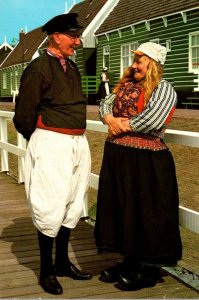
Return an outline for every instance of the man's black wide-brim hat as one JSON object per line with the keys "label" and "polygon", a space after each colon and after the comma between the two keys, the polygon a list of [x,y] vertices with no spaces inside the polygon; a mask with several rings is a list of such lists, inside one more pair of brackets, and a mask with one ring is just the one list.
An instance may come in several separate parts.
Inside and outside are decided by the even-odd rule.
{"label": "man's black wide-brim hat", "polygon": [[42,27],[42,31],[48,32],[47,33],[48,35],[52,34],[55,32],[61,32],[59,33],[66,32],[73,32],[81,29],[83,28],[80,24],[79,25],[77,20],[78,14],[76,13],[67,13],[69,14],[64,14],[56,16],[50,20]]}

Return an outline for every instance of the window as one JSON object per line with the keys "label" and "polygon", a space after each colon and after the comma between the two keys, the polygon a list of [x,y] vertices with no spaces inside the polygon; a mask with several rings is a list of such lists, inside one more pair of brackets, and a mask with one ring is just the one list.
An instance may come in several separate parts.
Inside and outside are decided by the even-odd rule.
{"label": "window", "polygon": [[196,33],[191,33],[189,36],[189,70],[190,72],[199,73],[199,32],[194,32]]}
{"label": "window", "polygon": [[11,93],[12,93],[14,86],[14,77],[12,71],[10,75],[11,77],[11,87],[10,85],[11,89]]}
{"label": "window", "polygon": [[134,42],[134,43],[123,45],[121,47],[121,75],[122,75],[125,69],[132,64],[133,58],[132,52],[130,51],[135,50],[137,49],[139,45],[138,42]]}
{"label": "window", "polygon": [[18,73],[16,70],[15,72],[11,72],[11,92],[14,91],[18,91]]}
{"label": "window", "polygon": [[7,89],[7,75],[4,71],[3,76],[3,89]]}
{"label": "window", "polygon": [[109,70],[110,60],[110,46],[104,46],[103,49],[103,67],[107,67]]}
{"label": "window", "polygon": [[15,90],[18,91],[18,73],[19,72],[15,71]]}
{"label": "window", "polygon": [[167,52],[170,52],[171,50],[171,40],[169,39],[170,40],[166,40],[166,46]]}

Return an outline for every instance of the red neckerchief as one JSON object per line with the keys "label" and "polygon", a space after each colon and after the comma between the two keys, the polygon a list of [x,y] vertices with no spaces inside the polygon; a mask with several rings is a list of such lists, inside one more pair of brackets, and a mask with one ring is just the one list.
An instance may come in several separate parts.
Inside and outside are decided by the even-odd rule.
{"label": "red neckerchief", "polygon": [[58,58],[64,70],[65,73],[66,71],[66,67],[67,69],[66,63],[66,61],[73,70],[74,68],[69,61],[60,55],[58,55],[52,51],[52,50],[48,48],[47,51],[48,54],[54,57]]}

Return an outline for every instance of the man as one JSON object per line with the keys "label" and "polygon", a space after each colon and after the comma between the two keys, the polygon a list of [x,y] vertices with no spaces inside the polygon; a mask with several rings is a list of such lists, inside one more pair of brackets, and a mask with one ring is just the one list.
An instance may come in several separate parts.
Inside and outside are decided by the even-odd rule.
{"label": "man", "polygon": [[[68,244],[71,229],[75,227],[82,213],[84,197],[88,187],[90,171],[90,154],[87,140],[84,134],[86,126],[86,100],[82,92],[80,74],[75,63],[67,57],[73,56],[76,47],[80,45],[80,26],[77,20],[78,14],[70,13],[57,16],[46,23],[41,30],[48,33],[49,45],[47,51],[29,64],[22,75],[20,88],[16,103],[14,122],[16,129],[29,141],[25,161],[25,186],[34,224],[37,228],[40,251],[40,261],[41,265],[39,283],[46,292],[53,294],[62,294],[63,290],[55,276],[65,276],[80,280],[91,279],[91,275],[76,268],[70,261],[68,257]],[[54,237],[56,244],[55,265],[51,262]]]}

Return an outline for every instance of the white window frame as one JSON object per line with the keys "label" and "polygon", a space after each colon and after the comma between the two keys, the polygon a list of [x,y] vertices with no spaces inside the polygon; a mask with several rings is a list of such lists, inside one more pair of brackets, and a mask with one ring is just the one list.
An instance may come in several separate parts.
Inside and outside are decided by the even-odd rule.
{"label": "white window frame", "polygon": [[170,52],[171,50],[171,39],[167,39],[169,40],[166,40],[166,46],[167,52]]}
{"label": "white window frame", "polygon": [[11,74],[11,93],[16,92],[18,92],[18,71],[13,71],[15,72],[11,72],[10,76]]}
{"label": "white window frame", "polygon": [[[189,33],[189,71],[190,73],[199,74],[199,31],[195,32]],[[195,43],[197,43],[193,45],[193,40],[195,37]],[[193,67],[194,64],[196,64],[196,67]]]}
{"label": "white window frame", "polygon": [[19,92],[18,91],[18,71],[15,71],[15,91]]}
{"label": "white window frame", "polygon": [[12,95],[14,83],[14,76],[12,71],[10,74],[11,78],[10,76],[11,81],[10,79],[10,85],[11,93]]}
{"label": "white window frame", "polygon": [[110,65],[110,45],[107,45],[103,47],[103,68],[106,67],[109,69]]}
{"label": "white window frame", "polygon": [[121,77],[125,69],[132,64],[133,60],[133,57],[132,50],[136,50],[138,48],[139,44],[136,40],[135,42],[127,44],[125,44],[121,45],[121,56],[120,71],[120,75]]}
{"label": "white window frame", "polygon": [[4,71],[2,76],[3,82],[3,89],[7,89],[7,73],[5,72]]}

